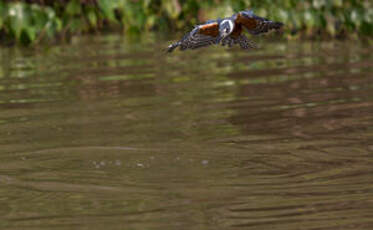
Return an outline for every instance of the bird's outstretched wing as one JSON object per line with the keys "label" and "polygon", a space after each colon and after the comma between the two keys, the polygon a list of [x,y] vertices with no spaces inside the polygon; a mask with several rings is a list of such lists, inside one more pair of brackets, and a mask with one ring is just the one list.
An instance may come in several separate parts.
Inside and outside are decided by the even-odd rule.
{"label": "bird's outstretched wing", "polygon": [[251,10],[247,11],[242,11],[237,14],[236,19],[236,23],[240,24],[250,33],[254,35],[255,35],[268,32],[268,31],[273,29],[276,30],[280,29],[283,25],[283,23],[279,22],[275,22],[258,16],[254,14]]}
{"label": "bird's outstretched wing", "polygon": [[181,50],[192,49],[194,49],[215,44],[216,40],[216,38],[219,34],[219,23],[216,21],[208,21],[207,23],[200,25],[196,26],[192,31],[188,33],[179,41],[170,45],[167,50],[168,52],[172,52],[175,48],[180,47]]}

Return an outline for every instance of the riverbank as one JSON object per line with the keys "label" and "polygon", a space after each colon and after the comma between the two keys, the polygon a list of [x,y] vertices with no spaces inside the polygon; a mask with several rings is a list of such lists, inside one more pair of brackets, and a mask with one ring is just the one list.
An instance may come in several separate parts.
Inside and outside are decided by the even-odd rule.
{"label": "riverbank", "polygon": [[245,9],[253,9],[257,15],[282,22],[286,25],[283,35],[287,38],[321,37],[340,38],[353,37],[351,38],[372,37],[373,33],[373,5],[369,0],[357,1],[349,1],[339,0],[331,1],[311,0],[301,1],[289,0],[277,1],[277,5],[270,1],[255,1],[241,0],[233,1],[223,0],[219,1],[171,0],[158,2],[145,0],[120,0],[116,1],[100,0],[65,0],[61,1],[41,0],[26,0],[14,2],[9,0],[0,2],[0,40],[4,43],[11,44],[18,43],[27,45],[54,40],[64,40],[72,35],[87,33],[92,33],[115,29],[127,33],[137,34],[147,31],[182,31],[205,20],[232,15],[235,12]]}

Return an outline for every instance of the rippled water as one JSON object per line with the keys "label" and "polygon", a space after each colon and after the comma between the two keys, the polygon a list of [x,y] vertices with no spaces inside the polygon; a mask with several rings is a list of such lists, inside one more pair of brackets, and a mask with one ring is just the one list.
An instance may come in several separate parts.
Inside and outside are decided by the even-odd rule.
{"label": "rippled water", "polygon": [[247,52],[237,49],[229,50],[219,47],[168,54],[161,52],[168,42],[153,37],[134,42],[114,35],[77,38],[71,44],[46,48],[38,47],[34,49],[2,48],[0,68],[0,229],[269,229],[294,230],[373,229],[373,50],[371,46],[353,42],[315,42],[285,41],[271,42],[264,37],[260,49]]}

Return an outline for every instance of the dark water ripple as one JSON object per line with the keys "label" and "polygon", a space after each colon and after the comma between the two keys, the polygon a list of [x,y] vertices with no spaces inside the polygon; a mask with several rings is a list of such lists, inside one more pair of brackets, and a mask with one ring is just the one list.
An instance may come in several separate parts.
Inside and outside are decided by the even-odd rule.
{"label": "dark water ripple", "polygon": [[135,42],[117,36],[107,35],[74,39],[70,45],[33,49],[9,48],[0,50],[0,228],[9,229],[248,229],[296,229],[319,230],[350,229],[373,229],[373,59],[371,46],[356,42],[262,42],[261,49],[245,52],[214,47],[190,52],[176,52],[168,56],[161,51],[166,42],[155,42],[158,37],[152,36]]}

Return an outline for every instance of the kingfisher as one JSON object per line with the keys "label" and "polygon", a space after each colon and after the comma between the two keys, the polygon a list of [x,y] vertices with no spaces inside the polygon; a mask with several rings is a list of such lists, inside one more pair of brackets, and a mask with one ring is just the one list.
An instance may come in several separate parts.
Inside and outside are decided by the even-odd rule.
{"label": "kingfisher", "polygon": [[188,33],[180,40],[168,46],[167,52],[172,52],[175,48],[180,47],[180,50],[194,49],[216,44],[226,45],[231,47],[237,43],[242,49],[257,48],[256,44],[250,40],[243,34],[243,29],[247,30],[250,34],[255,35],[268,32],[270,30],[280,30],[284,23],[269,20],[255,15],[252,10],[244,10],[246,11],[241,11],[229,17],[221,19],[209,20],[202,24],[195,26],[193,30]]}

